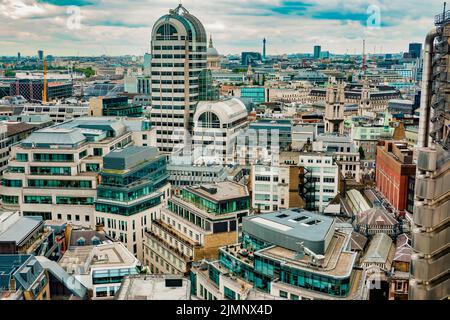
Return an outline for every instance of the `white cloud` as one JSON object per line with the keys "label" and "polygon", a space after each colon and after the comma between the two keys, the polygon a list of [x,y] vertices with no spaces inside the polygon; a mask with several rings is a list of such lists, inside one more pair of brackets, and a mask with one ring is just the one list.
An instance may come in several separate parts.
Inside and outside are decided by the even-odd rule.
{"label": "white cloud", "polygon": [[[376,47],[387,52],[405,51],[409,42],[422,42],[427,32],[433,25],[433,17],[442,10],[440,0],[425,1],[421,0],[411,0],[407,2],[400,0],[303,0],[309,4],[307,15],[281,14],[279,10],[271,10],[288,4],[281,0],[184,0],[183,5],[203,22],[208,32],[213,34],[215,46],[221,54],[238,53],[245,50],[261,50],[262,38],[268,38],[268,54],[276,54],[302,52],[311,52],[314,44],[321,44],[324,50],[343,53],[361,52],[362,39],[365,38],[370,52]],[[23,54],[35,54],[37,49],[43,49],[49,54],[57,55],[124,54],[142,54],[149,49],[151,28],[154,22],[171,8],[176,7],[178,0],[135,0],[131,1],[111,0],[92,1],[98,4],[80,7],[82,28],[78,30],[70,30],[67,26],[68,15],[65,8],[34,0],[0,0],[0,38],[1,44],[0,55],[9,54],[14,55],[19,51]],[[381,20],[384,26],[378,30],[369,30],[359,21],[345,20],[344,17],[365,13],[366,8],[373,3],[381,8]],[[341,20],[325,18],[324,14],[341,16]],[[315,19],[314,14],[321,14],[321,19]]]}

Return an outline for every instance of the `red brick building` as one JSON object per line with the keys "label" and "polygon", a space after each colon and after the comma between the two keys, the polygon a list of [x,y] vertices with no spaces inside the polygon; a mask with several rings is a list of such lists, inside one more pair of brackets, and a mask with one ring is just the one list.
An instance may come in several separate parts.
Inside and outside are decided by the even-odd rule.
{"label": "red brick building", "polygon": [[376,164],[376,185],[379,190],[398,211],[403,212],[407,207],[408,195],[415,191],[409,190],[408,181],[411,176],[415,176],[416,170],[416,166],[413,162],[413,154],[412,150],[408,149],[406,142],[392,141],[381,141],[377,147]]}

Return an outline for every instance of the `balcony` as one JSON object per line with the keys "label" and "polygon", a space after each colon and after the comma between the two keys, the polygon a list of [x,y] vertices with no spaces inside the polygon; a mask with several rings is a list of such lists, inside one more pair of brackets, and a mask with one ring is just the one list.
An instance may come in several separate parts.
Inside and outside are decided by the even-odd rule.
{"label": "balcony", "polygon": [[192,249],[200,247],[200,243],[194,241],[188,238],[179,232],[175,230],[171,227],[165,224],[160,220],[154,220],[153,219],[152,224],[158,228],[171,235],[186,246],[191,247]]}
{"label": "balcony", "polygon": [[156,233],[150,230],[150,231],[145,232],[147,233],[147,235],[156,240],[162,245],[170,251],[174,253],[187,262],[192,261],[192,257],[186,255],[182,252],[176,247],[173,246],[168,243]]}

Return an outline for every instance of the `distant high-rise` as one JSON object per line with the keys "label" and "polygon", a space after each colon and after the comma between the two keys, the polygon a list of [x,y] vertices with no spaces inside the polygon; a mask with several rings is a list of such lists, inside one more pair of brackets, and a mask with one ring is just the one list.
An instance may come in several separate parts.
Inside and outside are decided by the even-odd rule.
{"label": "distant high-rise", "polygon": [[256,62],[262,61],[262,57],[260,53],[258,52],[242,52],[241,57],[241,64],[244,66],[253,65],[251,66],[255,65]]}
{"label": "distant high-rise", "polygon": [[19,51],[17,55],[17,60],[20,61],[21,59],[21,54]]}
{"label": "distant high-rise", "polygon": [[266,60],[266,45],[267,41],[264,37],[263,42],[263,53],[262,57],[263,61]]}
{"label": "distant high-rise", "polygon": [[38,53],[38,59],[42,61],[44,58],[44,54],[43,50],[39,50]]}
{"label": "distant high-rise", "polygon": [[411,276],[409,298],[416,300],[429,300],[448,299],[450,291],[449,262],[450,255],[449,240],[450,234],[449,203],[450,155],[449,151],[450,143],[450,97],[448,93],[450,89],[449,55],[450,51],[448,44],[450,31],[450,11],[445,11],[434,18],[436,26],[426,35],[423,58],[424,59],[417,152],[417,167],[415,191],[414,222],[412,230],[412,242],[414,253],[411,257]]}
{"label": "distant high-rise", "polygon": [[422,49],[422,44],[420,43],[410,43],[409,46],[409,55],[410,57],[415,59],[420,58]]}
{"label": "distant high-rise", "polygon": [[207,68],[207,37],[204,27],[201,22],[180,4],[177,8],[170,10],[168,14],[157,20],[153,27],[151,44],[152,54],[151,68],[152,90],[152,107],[151,120],[157,131],[157,147],[164,152],[171,152],[177,145],[181,143],[184,136],[180,134],[185,129],[189,131],[195,107],[199,99],[199,76],[202,71]]}
{"label": "distant high-rise", "polygon": [[314,59],[320,59],[321,51],[321,47],[320,45],[316,45],[315,47],[314,45]]}

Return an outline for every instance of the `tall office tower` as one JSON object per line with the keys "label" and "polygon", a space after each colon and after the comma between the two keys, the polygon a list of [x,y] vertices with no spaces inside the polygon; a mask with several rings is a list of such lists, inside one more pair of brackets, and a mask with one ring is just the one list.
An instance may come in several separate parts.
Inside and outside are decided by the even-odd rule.
{"label": "tall office tower", "polygon": [[417,167],[415,195],[414,225],[412,235],[414,253],[412,257],[411,278],[409,297],[413,299],[428,300],[445,299],[449,297],[450,287],[450,248],[449,244],[450,232],[450,166],[449,139],[450,111],[449,107],[450,97],[448,93],[450,89],[449,49],[450,31],[450,11],[445,11],[435,18],[435,26],[426,37],[424,48],[424,64],[421,99],[419,131],[417,149]]}
{"label": "tall office tower", "polygon": [[321,46],[317,45],[315,46],[314,47],[314,59],[316,60],[320,58],[321,52]]}
{"label": "tall office tower", "polygon": [[420,43],[410,43],[409,46],[409,56],[412,58],[417,59],[415,58],[420,58],[422,49],[422,44]]}
{"label": "tall office tower", "polygon": [[17,55],[17,60],[20,61],[21,59],[21,54],[19,51]]}
{"label": "tall office tower", "polygon": [[43,50],[39,50],[38,53],[38,59],[42,61],[44,58],[44,54]]}
{"label": "tall office tower", "polygon": [[266,45],[267,41],[264,37],[263,42],[263,51],[262,58],[264,62],[266,59]]}
{"label": "tall office tower", "polygon": [[184,140],[183,129],[190,130],[194,110],[198,101],[199,89],[199,75],[201,71],[207,68],[207,38],[205,30],[201,22],[191,14],[180,4],[177,8],[170,10],[168,14],[157,20],[153,27],[151,43],[152,55],[151,71],[152,87],[152,107],[151,120],[157,131],[157,147],[163,152],[170,152]]}
{"label": "tall office tower", "polygon": [[337,89],[336,93],[332,84],[327,89],[326,95],[325,124],[325,131],[328,133],[333,133],[343,135],[344,133],[344,116],[345,94],[345,85],[341,83],[337,85]]}

